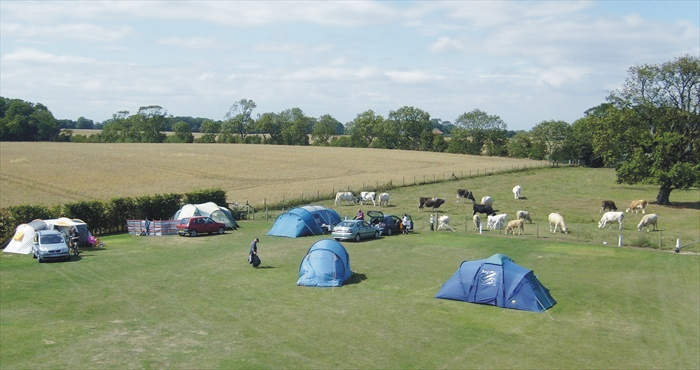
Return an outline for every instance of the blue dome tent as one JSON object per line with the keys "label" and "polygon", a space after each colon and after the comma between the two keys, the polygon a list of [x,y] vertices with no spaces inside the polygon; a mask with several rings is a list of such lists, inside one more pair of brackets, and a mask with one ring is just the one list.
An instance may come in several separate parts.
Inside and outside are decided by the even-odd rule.
{"label": "blue dome tent", "polygon": [[334,226],[341,221],[340,217],[334,210],[319,206],[308,205],[306,206],[295,208],[279,216],[272,227],[267,234],[271,236],[296,237],[311,235],[319,235],[324,234],[324,230],[321,226],[325,224]]}
{"label": "blue dome tent", "polygon": [[316,242],[309,248],[306,255],[302,260],[299,269],[299,278],[296,285],[304,286],[325,287],[333,287],[342,286],[345,281],[351,277],[352,273],[349,262],[349,256],[346,250],[338,241],[331,239],[324,239]]}
{"label": "blue dome tent", "polygon": [[542,285],[532,271],[516,264],[507,256],[500,254],[496,254],[486,259],[471,261],[463,261],[455,273],[442,287],[435,297],[481,304],[492,305],[505,308],[541,312],[546,310],[553,306],[556,302],[549,293],[549,290]]}

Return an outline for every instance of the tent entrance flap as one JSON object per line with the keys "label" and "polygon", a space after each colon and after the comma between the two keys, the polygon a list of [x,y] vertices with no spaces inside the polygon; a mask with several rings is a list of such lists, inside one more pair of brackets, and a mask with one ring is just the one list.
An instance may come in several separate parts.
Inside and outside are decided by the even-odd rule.
{"label": "tent entrance flap", "polygon": [[502,284],[501,280],[503,275],[500,266],[488,264],[484,264],[479,270],[475,277],[476,281],[474,285],[476,287],[475,296],[475,301],[476,303],[496,305],[498,293]]}

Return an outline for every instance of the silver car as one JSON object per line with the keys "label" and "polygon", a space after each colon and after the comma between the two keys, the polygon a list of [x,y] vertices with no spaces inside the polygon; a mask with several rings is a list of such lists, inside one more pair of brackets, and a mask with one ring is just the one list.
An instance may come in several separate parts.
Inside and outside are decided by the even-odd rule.
{"label": "silver car", "polygon": [[361,239],[374,238],[378,238],[381,233],[378,229],[370,225],[365,220],[345,220],[336,225],[333,229],[332,237],[337,240],[351,240],[360,241]]}
{"label": "silver car", "polygon": [[56,259],[69,260],[70,258],[69,249],[65,241],[63,234],[55,230],[40,230],[42,231],[37,231],[32,248],[33,257],[37,259],[39,263],[41,263],[51,259]]}

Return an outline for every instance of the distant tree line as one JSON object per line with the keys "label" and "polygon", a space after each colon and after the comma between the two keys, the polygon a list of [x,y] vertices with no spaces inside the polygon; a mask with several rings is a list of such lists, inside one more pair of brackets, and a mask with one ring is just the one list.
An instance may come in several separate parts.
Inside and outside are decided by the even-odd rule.
{"label": "distant tree line", "polygon": [[[256,104],[252,100],[242,99],[232,104],[222,120],[187,117],[172,117],[161,105],[141,106],[135,114],[125,111],[116,112],[111,118],[99,124],[80,116],[76,121],[56,120],[44,105],[15,99],[0,98],[0,141],[32,141],[43,140],[89,142],[192,143],[235,143],[332,146],[399,149],[527,158],[560,162],[568,161],[591,167],[609,166],[616,169],[619,183],[651,183],[661,185],[657,203],[668,203],[671,190],[697,186],[700,180],[700,153],[698,131],[700,123],[700,57],[684,56],[662,64],[631,67],[623,87],[612,92],[605,102],[584,112],[583,117],[571,123],[559,120],[548,120],[537,123],[530,131],[508,131],[506,123],[498,116],[477,109],[461,114],[452,122],[439,119],[416,107],[406,106],[391,111],[386,118],[370,110],[360,113],[351,121],[343,124],[329,114],[316,117],[308,116],[299,108],[253,115]],[[100,133],[88,136],[74,134],[66,128],[102,128]],[[163,131],[174,131],[172,135],[165,135]]]}

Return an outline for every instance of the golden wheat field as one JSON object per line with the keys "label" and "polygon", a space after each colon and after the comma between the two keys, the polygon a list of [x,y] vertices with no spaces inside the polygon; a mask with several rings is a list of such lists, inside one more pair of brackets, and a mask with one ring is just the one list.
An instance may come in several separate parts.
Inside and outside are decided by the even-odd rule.
{"label": "golden wheat field", "polygon": [[390,181],[397,184],[428,181],[450,177],[453,173],[458,176],[524,167],[544,166],[545,162],[522,159],[377,149],[228,144],[102,144],[31,142],[1,142],[0,147],[0,207],[23,204],[37,204],[50,205],[76,201],[172,192],[180,193],[205,188],[223,188],[227,193],[229,202],[248,202],[258,205],[292,199],[313,197],[346,189],[372,188]]}

